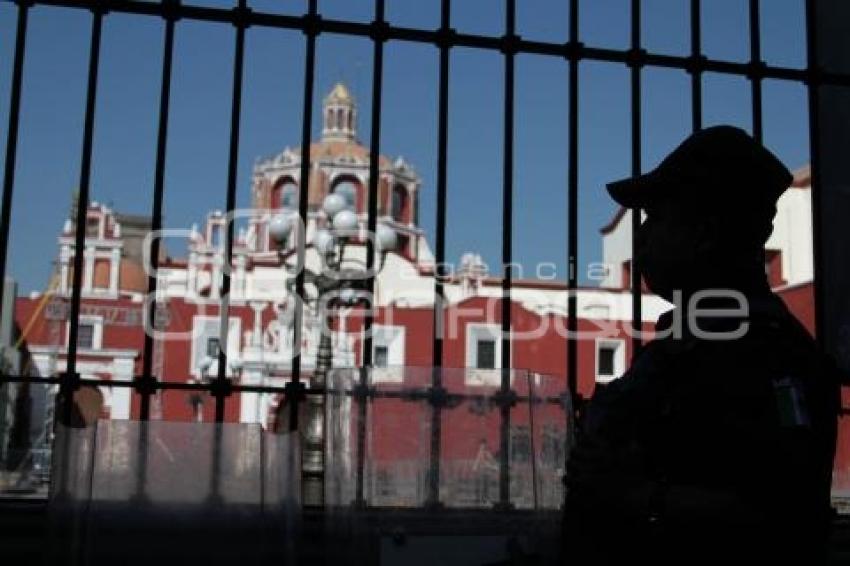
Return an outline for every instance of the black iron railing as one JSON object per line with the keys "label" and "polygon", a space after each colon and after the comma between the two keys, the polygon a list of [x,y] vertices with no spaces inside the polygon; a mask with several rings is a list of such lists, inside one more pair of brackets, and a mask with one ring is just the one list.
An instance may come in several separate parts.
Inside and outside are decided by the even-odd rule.
{"label": "black iron railing", "polygon": [[[430,386],[423,393],[431,408],[429,503],[439,505],[442,410],[450,397],[442,381],[446,240],[450,54],[453,48],[468,47],[500,52],[504,55],[504,123],[502,225],[502,307],[501,388],[495,399],[502,416],[499,484],[500,504],[509,507],[509,470],[510,410],[520,399],[511,387],[511,316],[512,266],[515,86],[514,67],[518,53],[564,59],[569,87],[567,210],[567,328],[573,337],[577,328],[579,173],[579,130],[580,126],[579,69],[581,61],[599,61],[625,65],[630,70],[631,110],[631,173],[642,173],[641,78],[645,66],[683,70],[691,75],[692,128],[702,128],[702,76],[707,72],[746,77],[752,87],[752,131],[757,140],[762,139],[762,82],[769,78],[804,83],[808,88],[812,172],[818,171],[818,86],[824,84],[850,86],[850,76],[825,72],[817,67],[816,0],[806,1],[808,65],[804,70],[768,65],[762,60],[759,24],[761,1],[749,0],[750,61],[734,62],[709,59],[701,53],[701,0],[690,0],[690,55],[682,56],[651,53],[641,47],[641,0],[631,0],[630,46],[624,50],[583,45],[579,28],[579,0],[569,0],[569,39],[564,43],[526,40],[516,33],[516,0],[506,0],[505,34],[499,37],[460,33],[452,27],[451,0],[441,0],[440,26],[432,30],[395,26],[385,20],[385,0],[375,0],[373,22],[363,23],[322,18],[317,0],[309,0],[303,17],[253,11],[244,0],[231,9],[186,5],[177,0],[17,0],[17,22],[0,219],[0,281],[7,272],[7,249],[14,189],[28,15],[34,6],[57,6],[91,11],[92,21],[76,227],[73,277],[66,373],[56,377],[2,376],[3,381],[60,385],[66,418],[72,409],[72,392],[83,385],[132,388],[140,398],[140,419],[150,419],[151,396],[163,390],[204,391],[215,397],[215,421],[223,422],[225,401],[232,392],[280,394],[296,408],[288,412],[290,430],[298,429],[298,405],[306,395],[324,395],[325,387],[307,388],[302,381],[302,359],[297,350],[292,363],[291,380],[285,387],[255,386],[233,383],[227,376],[224,348],[219,349],[218,374],[208,383],[176,383],[154,374],[154,336],[144,338],[142,372],[131,383],[81,378],[76,365],[87,206],[91,187],[92,147],[103,20],[114,12],[164,20],[164,43],[151,228],[161,229],[175,30],[177,20],[214,22],[235,27],[235,53],[227,178],[226,214],[235,208],[245,36],[252,26],[304,32],[306,45],[301,142],[302,152],[298,216],[306,224],[310,174],[310,143],[314,95],[316,38],[323,32],[368,38],[373,42],[372,106],[368,197],[368,229],[374,233],[376,224],[382,105],[384,44],[390,40],[434,45],[439,51],[438,111],[434,304],[433,371]],[[566,361],[567,391],[575,400],[578,386],[578,352],[576,338],[568,338]],[[631,273],[633,329],[641,328],[641,271],[633,252]],[[221,344],[227,344],[230,274],[225,268],[221,285]],[[814,194],[815,282],[820,279],[818,183],[816,173],[811,181]],[[372,363],[371,313],[366,316],[363,364],[368,367]],[[300,349],[303,312],[301,302],[296,302],[293,344]],[[233,252],[233,223],[228,224],[224,241],[224,261],[230,263]],[[823,299],[815,286],[816,323],[823,321]],[[146,304],[148,327],[155,327],[156,300]],[[368,387],[364,371],[359,409],[364,416]],[[304,270],[296,276],[296,294],[304,296]],[[148,290],[154,297],[158,291],[156,276],[148,277]],[[159,242],[155,238],[151,255],[155,269],[159,258]],[[373,242],[368,240],[368,267],[376,262]],[[299,263],[304,263],[304,230],[297,248]],[[356,500],[363,502],[362,465]],[[634,337],[632,352],[637,353],[642,345],[639,337]],[[632,214],[632,230],[640,224],[640,214]]]}

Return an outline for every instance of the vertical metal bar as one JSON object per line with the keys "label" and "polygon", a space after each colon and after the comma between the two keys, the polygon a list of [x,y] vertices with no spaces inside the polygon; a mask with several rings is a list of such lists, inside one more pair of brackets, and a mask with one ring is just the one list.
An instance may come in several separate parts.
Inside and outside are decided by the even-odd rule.
{"label": "vertical metal bar", "polygon": [[532,494],[533,508],[538,509],[539,502],[538,491],[539,487],[538,482],[537,457],[537,448],[535,418],[535,405],[543,405],[545,402],[542,397],[537,397],[537,388],[538,384],[537,375],[526,371],[524,374],[524,378],[527,385],[528,395],[530,446],[530,457],[532,477]]}
{"label": "vertical metal bar", "polygon": [[[368,189],[367,224],[367,229],[369,236],[367,240],[367,268],[369,275],[367,282],[370,302],[374,293],[375,277],[372,272],[375,266],[378,187],[380,172],[380,146],[384,40],[378,31],[384,23],[385,0],[376,0],[373,40],[372,114],[371,118],[369,182]],[[364,340],[363,365],[369,367],[372,363],[372,343],[371,328],[373,321],[373,310],[369,309],[364,319]]]}
{"label": "vertical metal bar", "polygon": [[436,401],[441,398],[438,392],[443,392],[443,346],[445,314],[444,310],[443,281],[446,274],[445,265],[447,170],[449,84],[451,37],[453,33],[451,26],[451,0],[441,0],[441,23],[440,32],[442,36],[439,46],[440,55],[439,66],[438,135],[437,196],[435,255],[436,261],[433,321],[434,331],[432,351],[432,379],[430,444],[428,484],[428,506],[439,506],[439,500],[442,416],[442,404]]}
{"label": "vertical metal bar", "polygon": [[[631,84],[631,172],[632,176],[639,176],[642,171],[642,121],[641,92],[641,0],[631,0],[631,47],[633,59],[630,66]],[[641,336],[642,324],[642,281],[641,267],[638,260],[636,241],[635,237],[641,224],[641,210],[636,209],[631,211],[632,246],[631,257],[631,276],[632,324],[632,360],[639,353],[643,345]]]}
{"label": "vertical metal bar", "polygon": [[703,70],[701,66],[701,0],[691,0],[690,16],[691,32],[691,48],[692,66],[690,70],[692,83],[692,130],[695,131],[702,129],[702,74]]}
{"label": "vertical metal bar", "polygon": [[450,48],[447,37],[450,33],[451,0],[442,0],[441,9],[441,31],[444,35],[443,42],[440,46],[438,120],[438,147],[436,211],[435,264],[435,284],[434,335],[432,357],[434,368],[441,367],[443,362],[444,314],[443,280],[446,274],[445,263],[447,171],[448,111],[448,95]]}
{"label": "vertical metal bar", "polygon": [[[317,30],[308,26],[304,31],[306,35],[306,45],[303,92],[300,177],[299,186],[299,210],[300,226],[306,227],[307,219],[307,207],[309,195],[309,182],[311,155],[310,149],[313,107],[316,39]],[[303,301],[305,285],[305,271],[302,267],[296,275],[296,297],[293,328],[293,352],[291,381],[296,387],[300,384],[301,370],[301,350],[303,315]],[[298,241],[296,247],[297,265],[303,267],[306,249],[306,230],[300,230],[297,235]],[[295,431],[298,427],[299,399],[297,395],[287,401],[290,405],[290,430]],[[309,0],[307,18],[318,18],[317,0]]]}
{"label": "vertical metal bar", "polygon": [[[377,308],[374,302],[375,265],[378,187],[380,172],[380,150],[384,43],[385,37],[381,34],[385,21],[385,0],[375,0],[375,18],[373,24],[373,58],[372,107],[367,221],[367,269],[369,273],[368,284],[370,307],[364,320],[364,345],[362,369],[360,375],[361,392],[365,393],[367,389],[369,372],[372,361],[372,338],[371,331],[373,320],[373,309]],[[356,397],[358,405],[356,492],[356,505],[361,506],[365,505],[364,494],[365,448],[366,424],[368,396],[364,394]]]}
{"label": "vertical metal bar", "polygon": [[819,104],[820,84],[818,80],[820,70],[817,33],[817,0],[806,0],[807,55],[809,122],[810,166],[811,175],[814,276],[815,330],[816,339],[822,344],[825,339],[824,292],[824,279],[822,233],[822,206],[820,176],[820,109]]}
{"label": "vertical metal bar", "polygon": [[[153,202],[151,216],[151,230],[156,234],[162,228],[162,213],[164,193],[164,175],[166,158],[173,56],[175,17],[170,13],[166,18],[165,26],[159,114]],[[148,278],[148,293],[149,301],[147,305],[146,318],[147,322],[144,343],[143,360],[141,381],[143,382],[140,407],[140,419],[145,422],[150,417],[150,398],[153,393],[152,382],[161,376],[152,376],[155,321],[157,285],[156,275],[159,265],[160,241],[159,237],[154,237],[151,242],[151,273]],[[174,7],[180,0],[172,0]]]}
{"label": "vertical metal bar", "polygon": [[[315,56],[316,38],[319,30],[318,0],[309,0],[303,28],[307,38],[303,100],[300,176],[299,183],[299,218],[296,248],[298,271],[296,275],[296,307],[294,315],[291,391],[300,391],[302,355],[301,349],[305,295],[305,280],[306,270],[304,266],[307,242],[307,216],[311,168],[311,138],[315,69]],[[301,466],[302,480],[302,496],[304,505],[314,506],[324,504],[324,470],[325,412],[324,397],[314,396],[305,399],[306,414],[304,426]],[[297,394],[291,398],[290,423],[291,430],[297,430],[301,398]],[[318,371],[321,355],[317,355],[316,364],[310,386],[327,387],[326,370]],[[327,310],[319,303],[317,314],[322,325],[328,324]],[[327,334],[322,332],[322,336],[327,342]],[[318,303],[322,301],[322,297],[317,297]],[[329,356],[327,360],[329,367],[331,361]]]}
{"label": "vertical metal bar", "polygon": [[501,366],[500,447],[499,478],[499,506],[504,507],[510,506],[510,445],[511,407],[510,399],[511,387],[511,306],[512,260],[514,137],[515,54],[516,41],[515,32],[516,0],[505,0],[506,18],[506,29],[503,50],[505,58],[504,95],[503,169],[502,238],[501,327]]}
{"label": "vertical metal bar", "polygon": [[239,0],[238,7],[234,9],[237,16],[233,22],[236,28],[235,49],[232,88],[232,98],[229,153],[228,162],[226,205],[226,228],[224,240],[224,255],[222,269],[220,316],[220,333],[216,385],[212,392],[215,398],[215,421],[220,424],[224,419],[225,400],[228,393],[227,362],[227,349],[229,329],[229,310],[233,243],[234,229],[234,220],[232,216],[235,207],[236,195],[236,180],[238,168],[238,160],[244,56],[245,30],[248,24],[246,19],[247,11],[246,0]]}
{"label": "vertical metal bar", "polygon": [[579,0],[570,0],[570,29],[569,40],[575,51],[569,61],[569,121],[568,154],[569,165],[568,176],[568,212],[567,216],[568,232],[568,255],[567,259],[568,279],[567,328],[568,332],[567,345],[567,380],[569,392],[578,405],[578,368],[576,335],[577,326],[578,248],[578,159],[578,102],[579,90],[578,86],[579,40]]}
{"label": "vertical metal bar", "polygon": [[86,222],[90,191],[91,164],[98,75],[103,20],[104,12],[98,7],[93,8],[93,19],[90,46],[83,142],[82,149],[78,204],[76,213],[74,265],[66,371],[61,386],[64,391],[64,404],[63,411],[66,423],[70,422],[73,406],[73,393],[79,385],[79,377],[76,371],[76,359],[82,284],[83,280],[83,263],[85,252]]}
{"label": "vertical metal bar", "polygon": [[[568,154],[569,167],[568,172],[567,222],[568,226],[567,259],[568,278],[567,291],[567,392],[565,396],[568,401],[564,403],[566,426],[570,426],[581,407],[581,400],[578,393],[577,324],[577,304],[578,208],[578,130],[579,124],[578,105],[579,101],[578,66],[581,53],[579,39],[579,0],[570,0],[569,13],[569,44],[571,48],[569,59]],[[566,538],[562,537],[561,556],[566,556]],[[569,462],[570,452],[567,448],[564,455],[565,470]]]}
{"label": "vertical metal bar", "polygon": [[[29,4],[19,3],[18,8],[14,59],[11,83],[10,103],[6,147],[5,164],[3,184],[2,207],[0,219],[0,286],[4,285],[5,280],[9,233],[16,164],[17,142],[20,117],[20,107],[22,84]],[[4,306],[0,300],[0,315]],[[14,309],[14,303],[8,307]]]}
{"label": "vertical metal bar", "polygon": [[758,73],[762,65],[761,56],[760,17],[760,0],[749,0],[749,7],[750,38],[751,56],[751,65],[754,73],[750,76],[752,91],[752,118],[753,136],[756,141],[762,143],[763,137],[762,92],[762,77]]}

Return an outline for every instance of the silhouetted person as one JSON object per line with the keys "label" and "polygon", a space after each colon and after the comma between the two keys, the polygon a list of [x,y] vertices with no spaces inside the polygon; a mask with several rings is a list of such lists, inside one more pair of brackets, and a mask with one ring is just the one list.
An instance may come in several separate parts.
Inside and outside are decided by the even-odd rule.
{"label": "silhouetted person", "polygon": [[[830,517],[830,485],[835,444],[839,393],[834,367],[820,354],[812,338],[769,288],[765,271],[764,245],[771,232],[776,200],[789,185],[793,177],[774,156],[739,129],[725,126],[703,130],[689,137],[651,173],[607,185],[612,198],[625,207],[644,210],[647,216],[636,234],[637,262],[650,289],[677,306],[658,320],[658,337],[648,343],[622,378],[598,389],[582,414],[577,444],[568,463],[565,520],[565,556],[567,564],[644,563],[709,563],[718,561],[811,564],[823,561]],[[704,297],[706,290],[717,290],[714,296]]]}

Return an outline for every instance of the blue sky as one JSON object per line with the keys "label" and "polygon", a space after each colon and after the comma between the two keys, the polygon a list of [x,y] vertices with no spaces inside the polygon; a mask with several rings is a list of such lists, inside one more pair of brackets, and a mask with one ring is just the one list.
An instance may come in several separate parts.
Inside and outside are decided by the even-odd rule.
{"label": "blue sky", "polygon": [[[57,252],[56,239],[78,182],[91,15],[82,11],[36,6],[30,17],[8,271],[26,291],[44,288]],[[95,131],[92,198],[123,212],[149,214],[152,198],[163,25],[157,18],[109,14],[105,22]],[[165,194],[165,226],[186,228],[212,210],[224,208],[225,198],[234,31],[230,26],[180,21],[177,28]],[[447,259],[455,262],[465,251],[478,251],[493,269],[500,262],[501,236],[503,57],[493,52],[457,48],[451,58]],[[553,58],[522,56],[517,59],[514,254],[530,277],[539,262],[555,262],[561,279],[566,277],[568,84],[566,61]],[[603,190],[604,183],[627,175],[630,170],[629,71],[621,65],[583,61],[580,72],[579,227],[581,266],[602,258],[598,230],[615,211]],[[255,159],[300,143],[304,42],[302,34],[250,27],[247,37],[237,204],[248,207],[251,169]],[[389,157],[404,156],[422,176],[420,222],[434,241],[438,54],[435,47],[391,41],[386,47],[382,149]],[[644,168],[651,168],[690,131],[690,81],[685,72],[647,68],[643,74]],[[318,39],[316,105],[336,81],[345,80],[360,102],[359,138],[368,146],[372,52],[369,40],[324,34]],[[764,87],[765,143],[792,169],[808,161],[807,99],[803,85],[767,80]],[[798,67],[805,65],[803,0],[763,1],[762,30],[764,58],[771,64]],[[711,58],[745,62],[749,56],[747,0],[703,1],[703,50]],[[686,54],[690,51],[688,0],[644,0],[643,33],[645,48],[659,53]],[[629,0],[584,0],[581,4],[581,40],[589,45],[626,48],[629,41]],[[746,79],[707,74],[704,83],[704,124],[731,123],[750,129],[750,87]],[[517,0],[518,32],[526,38],[561,42],[566,40],[569,21],[566,0]],[[463,32],[502,35],[505,4],[498,0],[454,0],[453,25]],[[0,149],[4,150],[16,8],[0,3]],[[387,0],[387,16],[393,24],[427,28],[438,26],[440,0]],[[324,17],[372,20],[370,0],[319,0]],[[304,0],[253,0],[254,9],[296,14],[304,10]],[[184,255],[183,242],[167,242],[172,255]],[[230,6],[226,0],[195,0],[196,5]]]}

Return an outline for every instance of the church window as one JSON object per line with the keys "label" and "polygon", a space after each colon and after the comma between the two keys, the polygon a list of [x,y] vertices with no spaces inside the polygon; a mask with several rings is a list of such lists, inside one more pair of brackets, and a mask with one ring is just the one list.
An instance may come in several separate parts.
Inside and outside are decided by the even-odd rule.
{"label": "church window", "polygon": [[476,365],[477,369],[493,369],[496,367],[495,360],[495,340],[489,339],[477,340],[477,356]]}
{"label": "church window", "polygon": [[82,323],[78,325],[77,346],[80,349],[92,349],[94,346],[94,324],[90,323]]}
{"label": "church window", "polygon": [[86,238],[99,238],[100,219],[96,217],[88,217],[86,223]]}
{"label": "church window", "polygon": [[208,337],[207,342],[206,352],[207,356],[217,359],[219,354],[220,344],[220,339],[217,337]]}
{"label": "church window", "polygon": [[403,186],[398,186],[393,190],[392,197],[392,209],[391,213],[394,220],[403,222],[406,221],[406,212],[407,196],[406,191]]}
{"label": "church window", "polygon": [[334,187],[333,192],[340,195],[345,199],[347,208],[354,209],[356,208],[357,198],[357,188],[352,182],[345,181],[338,184]]}
{"label": "church window", "polygon": [[383,368],[388,367],[389,347],[385,345],[375,346],[373,365],[376,367]]}
{"label": "church window", "polygon": [[287,184],[281,189],[280,206],[284,208],[297,208],[298,204],[298,188],[293,184]]}

